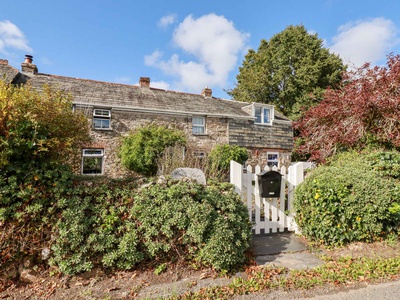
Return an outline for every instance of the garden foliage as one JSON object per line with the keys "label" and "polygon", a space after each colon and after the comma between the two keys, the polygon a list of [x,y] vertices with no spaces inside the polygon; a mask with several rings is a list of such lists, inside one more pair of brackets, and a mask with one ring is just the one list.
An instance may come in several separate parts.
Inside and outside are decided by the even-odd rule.
{"label": "garden foliage", "polygon": [[183,132],[176,130],[153,124],[151,124],[138,129],[124,138],[120,151],[121,162],[123,166],[132,171],[147,176],[153,176],[157,174],[158,165],[158,161],[163,151],[168,147],[179,145],[184,145],[186,141]]}
{"label": "garden foliage", "polygon": [[248,221],[247,210],[229,184],[206,187],[190,181],[175,181],[167,180],[162,183],[151,182],[148,186],[137,191],[133,185],[119,184],[113,187],[108,184],[96,184],[89,186],[82,185],[71,190],[57,202],[61,210],[59,220],[56,226],[57,238],[52,247],[54,254],[52,262],[60,267],[62,272],[72,274],[89,270],[96,266],[115,269],[131,269],[136,265],[149,260],[155,264],[175,260],[195,261],[219,270],[231,270],[245,262],[244,253],[249,246],[251,234],[251,226]]}
{"label": "garden foliage", "polygon": [[33,90],[29,85],[19,87],[0,81],[0,230],[1,234],[0,243],[0,266],[5,267],[11,264],[18,265],[27,255],[36,259],[38,254],[49,242],[51,238],[51,226],[54,210],[55,199],[71,183],[72,173],[70,167],[64,165],[66,161],[72,162],[77,156],[82,143],[90,141],[88,122],[85,116],[72,112],[72,103],[70,97],[62,92],[53,90],[48,87],[44,86],[41,92]]}
{"label": "garden foliage", "polygon": [[371,67],[367,64],[357,70],[345,72],[341,86],[334,90],[329,88],[325,93],[323,101],[318,105],[308,110],[299,121],[295,124],[295,128],[299,133],[296,152],[301,155],[311,155],[311,160],[322,162],[336,153],[345,151],[349,149],[363,149],[371,146],[400,150],[400,55],[388,55],[387,66],[377,67]]}
{"label": "garden foliage", "polygon": [[208,160],[209,167],[208,170],[209,175],[215,178],[223,178],[229,173],[230,167],[230,161],[233,160],[239,163],[244,163],[248,158],[248,153],[246,148],[234,145],[224,144],[221,145],[217,145],[214,147],[209,155]]}
{"label": "garden foliage", "polygon": [[295,191],[294,207],[296,215],[295,219],[303,234],[312,240],[330,245],[339,245],[359,241],[374,241],[391,234],[397,234],[400,228],[400,176],[400,153],[395,151],[365,151],[361,153],[349,152],[338,155],[327,165],[323,165],[314,170]]}

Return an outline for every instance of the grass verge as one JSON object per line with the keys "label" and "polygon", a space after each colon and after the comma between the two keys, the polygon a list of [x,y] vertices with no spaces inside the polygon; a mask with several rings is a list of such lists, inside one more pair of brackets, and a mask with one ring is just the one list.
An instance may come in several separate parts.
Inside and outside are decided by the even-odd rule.
{"label": "grass verge", "polygon": [[224,286],[219,286],[208,288],[203,288],[196,292],[188,292],[182,295],[172,297],[168,299],[230,299],[234,296],[280,289],[286,290],[301,289],[309,289],[320,286],[331,285],[335,286],[352,284],[362,282],[370,282],[378,280],[394,280],[399,278],[400,272],[400,256],[390,258],[353,258],[347,257],[336,260],[329,258],[325,258],[325,265],[316,268],[304,270],[290,270],[286,268],[252,267],[247,270],[247,279],[239,278],[234,279],[231,284]]}

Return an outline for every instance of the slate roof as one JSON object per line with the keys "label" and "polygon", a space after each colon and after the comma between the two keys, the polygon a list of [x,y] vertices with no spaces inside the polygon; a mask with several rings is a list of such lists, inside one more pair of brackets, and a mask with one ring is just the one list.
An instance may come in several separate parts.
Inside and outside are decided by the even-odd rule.
{"label": "slate roof", "polygon": [[[143,109],[176,113],[202,115],[211,115],[225,117],[254,119],[254,117],[245,112],[242,108],[251,105],[251,103],[243,102],[212,97],[205,97],[200,94],[195,94],[142,87],[133,85],[121,84],[69,77],[39,73],[34,74],[20,73],[12,67],[6,68],[5,64],[0,64],[0,72],[6,72],[9,80],[11,77],[14,83],[21,83],[30,82],[34,87],[39,89],[45,84],[65,91],[71,94],[75,104],[99,106],[112,108],[129,109]],[[290,120],[279,113],[275,111],[275,119],[286,120]]]}

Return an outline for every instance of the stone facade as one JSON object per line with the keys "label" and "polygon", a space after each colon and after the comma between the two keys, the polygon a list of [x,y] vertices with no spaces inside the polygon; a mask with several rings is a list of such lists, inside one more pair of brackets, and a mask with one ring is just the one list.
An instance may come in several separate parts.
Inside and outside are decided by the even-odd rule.
{"label": "stone facade", "polygon": [[[93,144],[86,147],[103,149],[104,175],[118,177],[128,173],[121,167],[118,152],[123,136],[141,126],[151,123],[161,124],[171,128],[176,128],[184,131],[191,149],[202,152],[207,153],[217,144],[230,144],[246,147],[250,154],[250,163],[267,163],[267,153],[271,152],[285,154],[279,158],[291,159],[289,154],[293,147],[293,136],[291,122],[281,114],[275,112],[272,124],[255,124],[254,108],[253,104],[212,97],[212,90],[208,88],[204,89],[201,94],[194,94],[150,88],[150,77],[140,77],[139,86],[135,86],[45,74],[39,73],[37,67],[32,62],[32,57],[28,55],[23,63],[21,72],[8,65],[8,60],[0,59],[0,75],[5,76],[5,80],[14,84],[22,84],[29,83],[36,89],[41,90],[45,84],[57,89],[64,91],[71,95],[76,110],[85,112],[92,123],[94,109],[103,109],[111,112],[110,129],[96,129],[92,125]],[[192,134],[192,121],[193,117],[202,117],[205,121],[205,134]]]}
{"label": "stone facade", "polygon": [[[146,113],[133,111],[126,111],[112,110],[111,125],[111,129],[92,129],[91,134],[95,143],[86,146],[89,148],[100,148],[104,149],[104,174],[113,177],[120,177],[129,173],[121,167],[118,155],[119,150],[123,137],[138,128],[150,124],[155,124],[162,125],[168,128],[173,128],[183,131],[186,135],[191,149],[201,152],[207,153],[217,144],[224,144],[228,143],[227,124],[227,119],[221,118],[206,118],[206,133],[199,135],[192,134],[192,123],[190,117],[165,114]],[[93,109],[96,107],[80,107],[75,110],[85,113],[92,123]]]}

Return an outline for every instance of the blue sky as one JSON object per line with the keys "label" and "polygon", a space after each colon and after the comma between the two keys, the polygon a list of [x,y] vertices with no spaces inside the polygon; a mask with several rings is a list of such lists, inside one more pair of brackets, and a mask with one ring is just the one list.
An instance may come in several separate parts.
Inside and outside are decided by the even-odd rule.
{"label": "blue sky", "polygon": [[197,93],[207,86],[213,90],[214,97],[230,98],[223,90],[234,88],[236,75],[249,48],[257,49],[262,38],[267,40],[290,25],[303,24],[310,32],[317,33],[331,51],[339,54],[347,64],[359,66],[365,62],[379,65],[384,63],[388,53],[400,54],[400,1],[396,0],[308,0],[283,0],[279,1],[257,0],[240,1],[236,0],[148,0],[144,1],[128,0],[35,0],[0,0],[0,58],[7,59],[11,65],[19,69],[25,54],[31,54],[40,72],[51,74],[130,84],[137,84],[141,76],[151,77],[151,86],[165,89]]}

